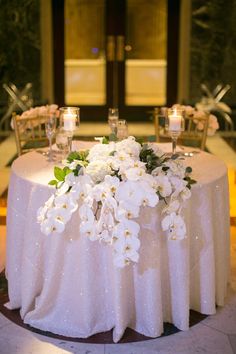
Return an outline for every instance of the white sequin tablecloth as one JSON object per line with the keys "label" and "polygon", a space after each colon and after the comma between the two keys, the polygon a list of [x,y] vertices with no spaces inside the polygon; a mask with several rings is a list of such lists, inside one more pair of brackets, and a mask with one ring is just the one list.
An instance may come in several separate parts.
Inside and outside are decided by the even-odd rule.
{"label": "white sequin tablecloth", "polygon": [[[42,330],[71,337],[87,337],[99,332],[107,331],[113,328],[113,341],[119,341],[127,326],[147,336],[156,337],[163,333],[163,322],[173,323],[178,329],[185,330],[189,329],[189,308],[205,314],[214,314],[216,305],[223,306],[229,275],[229,207],[227,171],[225,164],[213,155],[202,152],[186,159],[186,164],[193,166],[193,176],[199,183],[192,188],[192,196],[183,211],[187,227],[187,238],[181,241],[169,241],[161,229],[161,204],[156,209],[144,207],[139,219],[141,230],[140,234],[141,246],[139,263],[122,269],[116,269],[113,265],[110,247],[98,242],[92,242],[84,237],[80,237],[78,225],[79,215],[75,213],[63,234],[51,237],[43,235],[40,231],[40,226],[36,221],[37,210],[53,192],[54,188],[47,185],[48,181],[53,178],[53,164],[49,163],[43,155],[33,152],[22,156],[13,163],[9,188],[7,223],[7,258],[6,271],[9,287],[9,302],[6,306],[11,309],[20,308],[20,314],[25,323]],[[82,148],[87,146],[83,143]]]}

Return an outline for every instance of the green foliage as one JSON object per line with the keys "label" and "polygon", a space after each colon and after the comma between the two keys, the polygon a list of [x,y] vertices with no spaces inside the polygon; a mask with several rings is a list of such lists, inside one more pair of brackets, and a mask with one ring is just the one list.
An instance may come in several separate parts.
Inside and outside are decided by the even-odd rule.
{"label": "green foliage", "polygon": [[[21,89],[28,82],[32,82],[34,91],[33,94],[33,99],[40,100],[41,71],[40,66],[41,56],[40,52],[41,48],[40,21],[40,0],[10,0],[12,1],[1,0],[0,5],[0,85],[2,88],[2,84],[11,82]],[[3,91],[3,92],[7,101],[7,94]]]}
{"label": "green foliage", "polygon": [[[178,154],[174,154],[169,157],[165,155],[165,154],[159,157],[155,154],[152,148],[148,147],[148,145],[147,144],[143,144],[140,154],[140,160],[146,164],[147,172],[150,173],[157,167],[161,167],[164,172],[168,171],[169,167],[167,166],[163,166],[163,163],[167,162],[169,160],[174,160],[181,159],[181,156]],[[188,165],[185,170],[186,177],[183,179],[187,181],[187,188],[191,189],[191,186],[197,182],[189,176],[192,172],[192,168]],[[164,200],[165,202],[165,198],[162,197],[158,191],[157,193],[158,195],[160,200]]]}
{"label": "green foliage", "polygon": [[192,168],[189,166],[187,166],[185,170],[186,177],[183,179],[188,182],[186,187],[190,189],[191,189],[191,187],[192,185],[197,183],[198,182],[190,177],[189,174],[193,173],[192,172]]}
{"label": "green foliage", "polygon": [[137,141],[140,145],[144,145],[144,138],[142,137],[135,137],[136,143]]}
{"label": "green foliage", "polygon": [[192,185],[197,183],[197,181],[193,179],[189,176],[187,176],[183,179],[188,182],[186,186],[187,188],[191,189],[191,187]]}
{"label": "green foliage", "polygon": [[50,180],[48,184],[53,186],[54,184],[56,186],[58,182],[57,180],[51,180],[51,182]]}
{"label": "green foliage", "polygon": [[187,173],[188,174],[192,172],[192,169],[189,165],[187,168],[186,166],[185,173]]}
{"label": "green foliage", "polygon": [[56,166],[54,168],[54,174],[55,178],[59,181],[64,181],[66,174],[67,173],[64,173],[63,169],[60,168]]}
{"label": "green foliage", "polygon": [[70,153],[67,158],[68,163],[76,162],[76,166],[73,170],[66,166],[62,168],[55,166],[54,169],[54,173],[55,179],[52,180],[47,184],[58,187],[65,181],[65,177],[72,172],[75,176],[79,176],[82,167],[86,167],[88,163],[87,158],[89,152],[90,151],[87,150],[83,151],[75,151]]}
{"label": "green foliage", "polygon": [[162,159],[162,157],[158,157],[154,152],[152,148],[148,147],[148,145],[147,144],[143,144],[139,155],[140,161],[144,162],[146,164],[147,172],[147,173],[151,173],[154,169],[160,166],[165,161],[164,154]]}
{"label": "green foliage", "polygon": [[89,153],[89,151],[87,150],[84,151],[74,151],[69,154],[67,158],[67,161],[70,163],[74,161],[75,160],[84,161],[88,161],[86,160]]}
{"label": "green foliage", "polygon": [[108,142],[109,144],[109,140],[111,143],[111,141],[115,141],[115,143],[118,139],[116,134],[113,133],[109,135]]}
{"label": "green foliage", "polygon": [[236,4],[235,0],[214,0],[209,1],[199,0],[191,0],[192,9],[190,61],[190,100],[194,102],[199,100],[201,94],[200,85],[202,82],[206,83],[210,90],[213,90],[217,84],[221,83],[225,84],[227,83],[231,85],[231,89],[224,99],[228,104],[234,104],[236,87],[235,82],[236,72],[235,68],[236,52],[236,30],[235,26],[236,16]]}
{"label": "green foliage", "polygon": [[109,144],[109,137],[104,136],[102,140],[102,144]]}
{"label": "green foliage", "polygon": [[179,154],[177,153],[170,156],[172,157],[169,157],[173,160],[175,160],[179,158]]}
{"label": "green foliage", "polygon": [[55,166],[54,169],[54,175],[56,179],[49,181],[49,183],[47,184],[58,187],[58,185],[60,182],[64,182],[67,175],[72,172],[66,165],[63,169],[59,167]]}

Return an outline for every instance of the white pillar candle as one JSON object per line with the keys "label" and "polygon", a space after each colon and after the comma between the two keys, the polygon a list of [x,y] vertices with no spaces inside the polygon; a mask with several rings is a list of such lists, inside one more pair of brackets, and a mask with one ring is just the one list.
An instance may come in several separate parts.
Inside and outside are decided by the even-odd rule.
{"label": "white pillar candle", "polygon": [[171,114],[173,115],[169,115],[169,131],[181,131],[181,119],[182,119],[181,115],[175,114]]}
{"label": "white pillar candle", "polygon": [[67,131],[71,131],[75,130],[76,126],[76,116],[74,114],[70,113],[64,113],[63,117],[64,129]]}

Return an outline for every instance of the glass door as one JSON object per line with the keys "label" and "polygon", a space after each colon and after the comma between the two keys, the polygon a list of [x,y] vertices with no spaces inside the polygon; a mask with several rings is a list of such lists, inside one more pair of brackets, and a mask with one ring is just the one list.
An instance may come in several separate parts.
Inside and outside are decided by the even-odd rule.
{"label": "glass door", "polygon": [[125,105],[130,106],[157,106],[166,104],[166,83],[167,61],[167,0],[154,0],[150,1],[142,0],[127,0],[126,29],[125,48]]}
{"label": "glass door", "polygon": [[77,105],[82,106],[92,105],[95,106],[102,106],[106,105],[106,75],[105,40],[105,0],[65,0],[65,17],[64,21],[65,41],[65,58],[64,63],[65,69],[65,104],[69,106]]}
{"label": "glass door", "polygon": [[146,120],[148,112],[154,107],[170,103],[170,98],[176,96],[177,65],[178,51],[173,52],[172,47],[176,49],[176,44],[171,46],[170,41],[177,38],[172,33],[178,34],[178,5],[179,1],[175,1],[175,9],[172,0],[53,0],[54,32],[54,54],[55,100],[61,104],[77,106],[81,108],[82,119],[89,120],[107,120],[108,107],[118,107],[122,117],[128,120]]}
{"label": "glass door", "polygon": [[117,58],[120,84],[119,97],[119,106],[123,117],[130,120],[147,120],[148,116],[153,107],[167,105],[167,44],[168,38],[167,34],[168,22],[168,0],[153,0],[149,1],[143,0],[122,0],[125,4],[124,9],[124,17],[123,32],[118,34],[116,39],[117,47]]}

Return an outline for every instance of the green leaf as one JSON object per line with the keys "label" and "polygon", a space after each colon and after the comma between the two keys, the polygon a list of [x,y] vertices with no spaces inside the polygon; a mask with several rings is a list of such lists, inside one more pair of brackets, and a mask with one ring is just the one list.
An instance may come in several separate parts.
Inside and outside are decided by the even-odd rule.
{"label": "green leaf", "polygon": [[110,151],[109,156],[114,156],[115,154],[115,150],[111,152]]}
{"label": "green leaf", "polygon": [[75,151],[71,152],[68,156],[67,159],[69,162],[73,162],[74,160],[79,159],[79,153]]}
{"label": "green leaf", "polygon": [[102,140],[102,144],[109,144],[109,138],[105,136],[104,136]]}
{"label": "green leaf", "polygon": [[64,181],[66,173],[65,174],[64,170],[56,166],[54,168],[54,174],[55,178],[59,181]]}
{"label": "green leaf", "polygon": [[89,153],[89,150],[84,150],[86,151],[80,151],[76,152],[76,151],[70,153],[67,158],[67,161],[70,163],[76,160],[81,161],[87,161],[87,157]]}
{"label": "green leaf", "polygon": [[89,153],[89,150],[84,150],[86,151],[79,151],[78,156],[78,160],[87,161],[87,157]]}
{"label": "green leaf", "polygon": [[58,181],[56,180],[52,180],[47,183],[50,185],[57,185]]}
{"label": "green leaf", "polygon": [[192,172],[192,168],[189,166],[187,166],[185,170],[186,173],[191,173]]}
{"label": "green leaf", "polygon": [[197,181],[188,176],[187,176],[183,179],[186,180],[188,183],[186,187],[190,189],[191,189],[191,187],[192,185],[197,183]]}
{"label": "green leaf", "polygon": [[180,154],[175,153],[177,154],[173,154],[171,157],[172,160],[174,160],[178,159],[179,155]]}
{"label": "green leaf", "polygon": [[66,165],[63,169],[63,170],[65,174],[65,176],[71,173],[73,171],[67,166]]}
{"label": "green leaf", "polygon": [[145,144],[144,143],[144,138],[142,137],[135,137],[135,141],[139,143],[141,145]]}
{"label": "green leaf", "polygon": [[79,161],[78,162],[78,163],[76,167],[77,169],[78,167],[79,166],[85,167],[89,164],[87,163],[89,162],[81,160]]}
{"label": "green leaf", "polygon": [[76,169],[73,170],[74,175],[77,176],[79,175],[79,170],[80,172],[81,167],[82,166],[78,165],[77,164]]}
{"label": "green leaf", "polygon": [[110,141],[117,141],[118,140],[116,134],[113,133],[109,135],[109,137],[108,144],[109,142]]}

